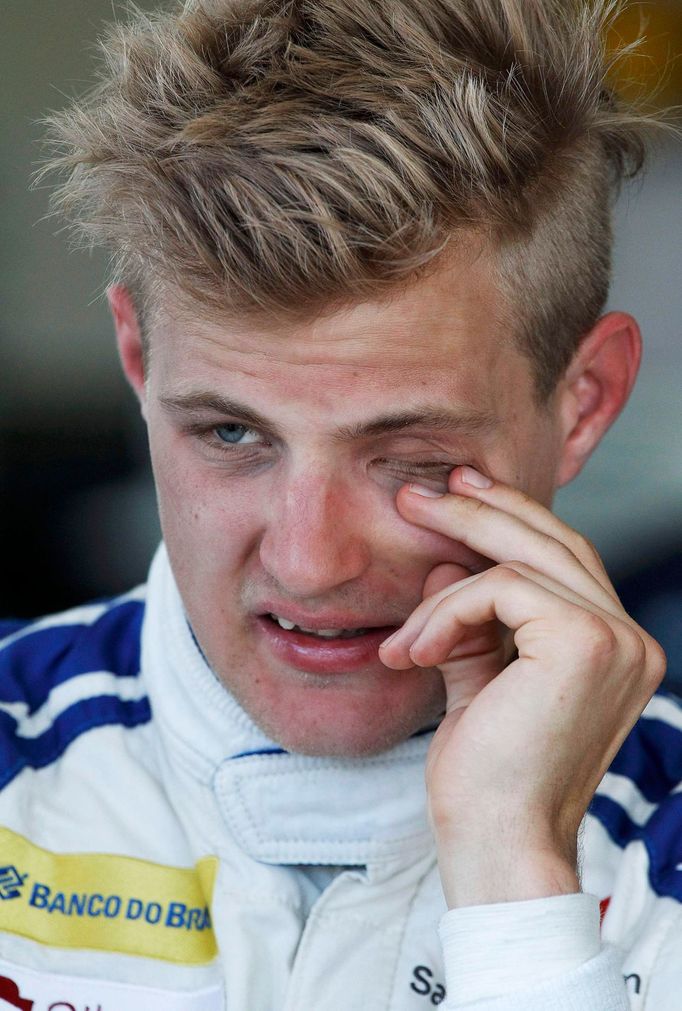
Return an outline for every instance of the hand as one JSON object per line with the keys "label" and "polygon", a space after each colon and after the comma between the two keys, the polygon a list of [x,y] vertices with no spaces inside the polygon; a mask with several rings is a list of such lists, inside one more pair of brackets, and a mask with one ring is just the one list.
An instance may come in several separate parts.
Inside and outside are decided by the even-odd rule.
{"label": "hand", "polygon": [[576,866],[578,829],[596,789],[626,737],[665,674],[665,656],[659,645],[626,614],[593,546],[528,495],[498,482],[485,489],[466,482],[477,472],[461,467],[450,474],[448,495],[427,498],[404,486],[396,499],[401,514],[409,521],[453,538],[492,560],[489,569],[454,582],[453,567],[441,564],[427,577],[423,601],[380,651],[381,662],[395,670],[439,667],[446,684],[447,711],[430,748],[426,772],[429,808],[448,907],[534,898],[579,890]]}

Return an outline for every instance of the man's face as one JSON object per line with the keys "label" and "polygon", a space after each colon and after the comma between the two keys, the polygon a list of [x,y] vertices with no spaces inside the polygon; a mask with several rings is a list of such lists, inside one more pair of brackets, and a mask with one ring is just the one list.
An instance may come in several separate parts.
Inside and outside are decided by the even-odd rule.
{"label": "man's face", "polygon": [[[444,690],[438,669],[389,670],[378,660],[377,647],[420,603],[425,579],[437,564],[450,561],[476,572],[486,564],[461,543],[406,522],[395,506],[397,489],[410,480],[445,491],[448,473],[463,463],[522,489],[550,505],[561,444],[555,413],[535,406],[531,368],[500,323],[499,300],[484,257],[443,269],[390,302],[364,304],[309,326],[271,332],[180,315],[168,304],[150,335],[152,354],[146,389],[146,411],[163,531],[175,577],[195,634],[213,670],[262,729],[288,750],[314,754],[361,755],[384,750],[435,720],[443,710]],[[270,613],[309,629],[375,629],[366,634],[325,638],[283,628],[270,617]],[[406,415],[432,415],[408,425]]]}

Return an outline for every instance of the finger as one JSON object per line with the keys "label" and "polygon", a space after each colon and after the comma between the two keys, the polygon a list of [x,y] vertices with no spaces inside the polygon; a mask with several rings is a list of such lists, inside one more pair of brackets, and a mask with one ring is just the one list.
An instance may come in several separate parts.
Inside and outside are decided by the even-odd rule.
{"label": "finger", "polygon": [[[421,602],[399,629],[380,644],[379,649],[382,662],[394,669],[405,669],[409,666],[413,666],[406,651],[405,644],[414,641],[426,624],[431,614],[441,601],[472,580],[482,577],[483,572],[460,580],[454,584],[447,585]],[[391,657],[391,663],[387,662],[384,657]],[[399,656],[403,662],[398,662]]]}
{"label": "finger", "polygon": [[[380,646],[382,659],[386,656],[396,660],[400,657],[402,661],[400,669],[404,669],[409,659],[409,647],[429,624],[435,611],[444,614],[443,603],[473,581],[484,578],[488,573],[479,573],[450,585],[422,601],[398,630]],[[500,568],[510,569],[537,583],[557,596],[598,613],[603,611],[636,627],[636,623],[626,613],[623,609],[608,597],[605,599],[608,606],[603,609],[565,585],[545,575],[518,561],[501,563]],[[390,652],[386,655],[383,651],[390,642]],[[392,668],[394,663],[388,663]]]}
{"label": "finger", "polygon": [[[446,659],[460,654],[461,630],[453,624],[459,616],[460,596],[469,587],[480,581],[505,593],[508,581],[513,588],[517,576],[552,594],[553,600],[562,600],[603,619],[614,619],[630,626],[646,643],[649,638],[623,610],[618,613],[603,609],[565,586],[519,562],[510,562],[455,584],[421,604],[398,631],[380,647],[382,663],[391,668],[403,670],[420,663],[415,659],[415,648],[419,653],[427,641],[431,640],[439,659],[433,664],[441,664]],[[472,628],[467,629],[467,652],[477,643]],[[490,623],[482,626],[481,633],[484,641],[489,633]],[[501,640],[503,635],[497,628],[497,638]],[[450,653],[445,652],[445,643],[449,644]]]}
{"label": "finger", "polygon": [[[517,611],[517,621],[538,619],[543,612],[539,608],[549,607],[542,617],[548,622],[562,620],[567,629],[575,618],[575,608],[579,608],[580,614],[589,613],[606,622],[614,617],[578,595],[545,577],[534,578],[532,570],[524,571],[520,566],[513,564],[501,567],[484,580],[483,575],[475,587],[469,584],[468,594],[455,591],[439,602],[416,635],[407,634],[398,641],[398,648],[404,650],[411,663],[418,666],[441,664],[448,660],[461,638],[462,630],[456,627],[461,622],[468,606],[467,595],[475,600],[492,599],[494,594],[521,594],[521,609]],[[509,613],[509,605],[501,602],[494,614]],[[507,627],[516,633],[522,625],[510,623]],[[511,606],[520,607],[517,599]],[[531,606],[537,610],[528,610]]]}
{"label": "finger", "polygon": [[[568,664],[578,677],[582,674],[592,677],[606,672],[615,663],[622,647],[639,660],[646,646],[635,628],[586,602],[569,600],[511,568],[500,566],[488,573],[475,577],[443,600],[433,612],[429,623],[409,646],[398,647],[396,662],[403,662],[403,654],[407,656],[410,666],[431,667],[445,665],[459,641],[474,627],[485,626],[497,620],[513,631],[520,657],[549,662],[553,670]],[[382,661],[389,667],[395,666],[392,657],[382,655]],[[570,650],[565,648],[570,636]]]}
{"label": "finger", "polygon": [[533,527],[522,518],[512,515],[478,497],[480,490],[472,488],[466,496],[461,494],[447,494],[438,498],[425,497],[413,490],[415,486],[411,485],[400,489],[396,501],[401,514],[413,523],[439,532],[498,562],[521,561],[557,580],[563,582],[582,595],[606,607],[621,607],[618,599],[606,576],[601,576],[586,568],[566,544],[550,535]]}
{"label": "finger", "polygon": [[565,523],[549,509],[523,491],[487,477],[486,481],[492,482],[491,487],[479,487],[478,483],[481,476],[469,466],[456,468],[449,474],[448,489],[455,494],[470,495],[473,491],[476,497],[523,521],[540,532],[566,545],[576,557],[598,580],[604,587],[615,595],[615,591],[606,571],[602,559],[594,546],[588,539]]}

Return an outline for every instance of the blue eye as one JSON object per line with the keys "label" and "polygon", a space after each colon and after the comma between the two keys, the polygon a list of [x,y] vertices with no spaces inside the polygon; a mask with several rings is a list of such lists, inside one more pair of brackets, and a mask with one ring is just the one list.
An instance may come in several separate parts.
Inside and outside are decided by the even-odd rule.
{"label": "blue eye", "polygon": [[[231,423],[215,427],[214,431],[218,438],[223,442],[230,445],[241,445],[250,444],[259,441],[258,434],[246,426],[235,423]],[[254,437],[249,439],[244,439],[245,433],[249,433]]]}

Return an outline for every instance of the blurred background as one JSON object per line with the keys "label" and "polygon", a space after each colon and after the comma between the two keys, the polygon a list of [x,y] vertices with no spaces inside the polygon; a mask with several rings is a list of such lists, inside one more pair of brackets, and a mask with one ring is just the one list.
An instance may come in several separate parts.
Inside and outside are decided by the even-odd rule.
{"label": "blurred background", "polygon": [[[83,92],[94,79],[95,42],[104,21],[123,14],[113,0],[3,0],[0,44],[2,87],[0,158],[4,219],[0,248],[0,522],[4,577],[0,583],[0,616],[36,616],[90,599],[124,591],[143,579],[159,536],[144,430],[135,402],[120,374],[103,291],[106,261],[102,254],[71,253],[55,221],[45,221],[49,190],[29,190],[29,180],[42,155],[40,118]],[[646,176],[626,189],[617,207],[615,268],[610,307],[632,312],[642,324],[647,349],[640,379],[630,404],[577,481],[558,495],[557,513],[595,541],[631,612],[664,643],[670,658],[669,682],[682,689],[682,346],[680,335],[682,315],[682,140],[662,137],[656,142]],[[632,89],[647,89],[661,104],[682,103],[682,0],[642,3],[621,19],[614,34],[627,41],[638,34],[642,15],[647,20],[645,44],[623,69]],[[143,10],[159,6],[151,0],[137,0]]]}

